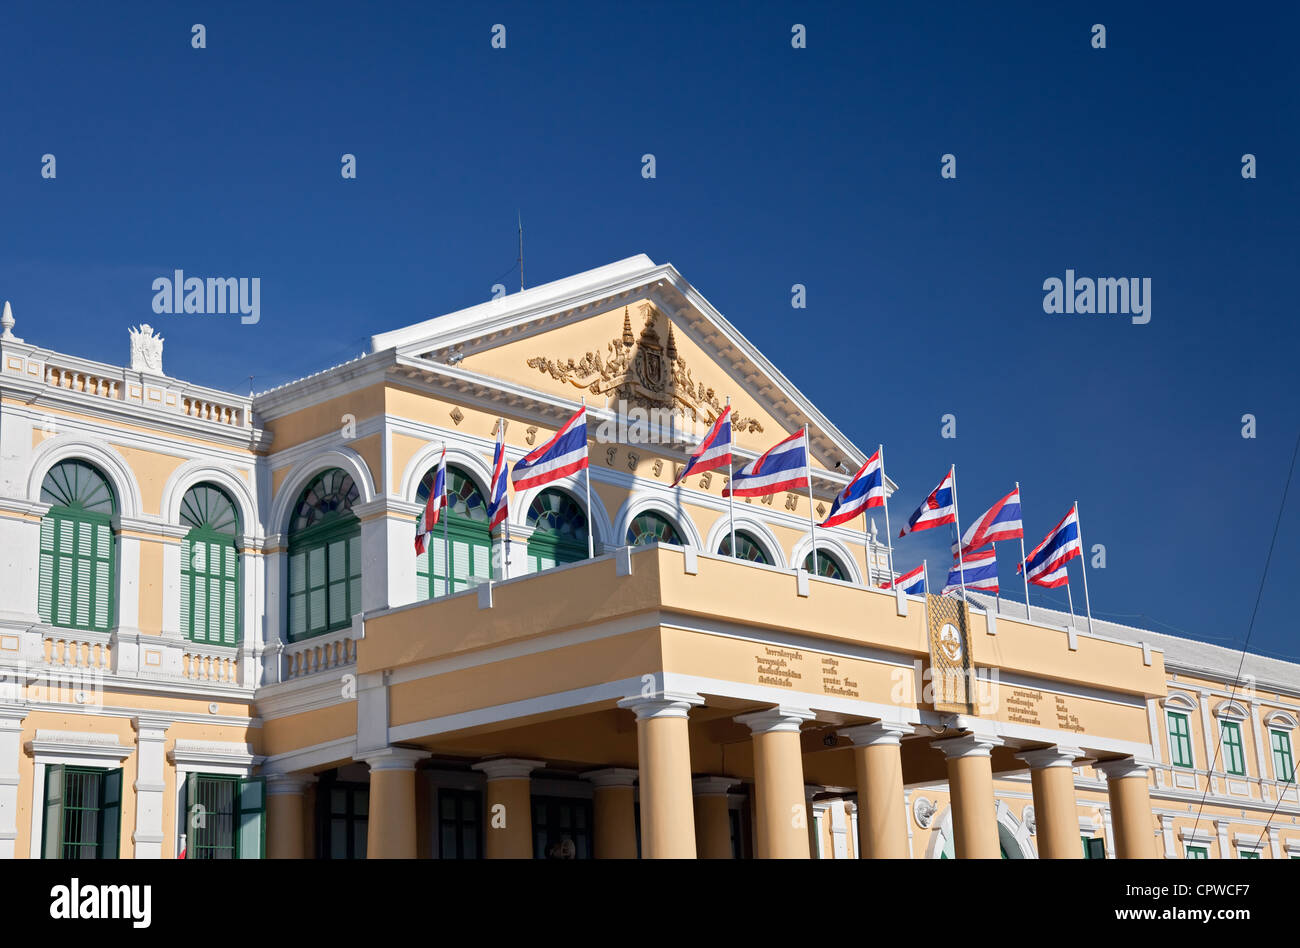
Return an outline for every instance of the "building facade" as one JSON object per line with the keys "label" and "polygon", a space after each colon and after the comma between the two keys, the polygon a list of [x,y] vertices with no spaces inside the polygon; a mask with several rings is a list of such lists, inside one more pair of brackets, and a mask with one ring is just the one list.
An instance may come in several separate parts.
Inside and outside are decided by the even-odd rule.
{"label": "building facade", "polygon": [[[133,331],[131,367],[108,366],[20,339],[6,307],[0,358],[0,856],[129,858],[1046,857],[1300,857],[1293,743],[1300,714],[1300,667],[1239,654],[1198,642],[1098,621],[1091,634],[1058,613],[972,597],[971,604],[883,591],[890,551],[871,523],[809,531],[866,457],[672,267],[639,256],[373,338],[369,354],[250,398],[185,383],[163,372],[161,340],[146,327]],[[720,470],[671,486],[691,447],[728,403],[739,454],[747,460],[806,424],[814,473],[811,491],[728,503]],[[589,407],[590,486],[581,475],[512,496],[508,525],[489,531],[485,503],[499,424],[510,464],[545,442],[583,402]],[[413,553],[415,524],[445,449],[451,509],[423,555]]]}

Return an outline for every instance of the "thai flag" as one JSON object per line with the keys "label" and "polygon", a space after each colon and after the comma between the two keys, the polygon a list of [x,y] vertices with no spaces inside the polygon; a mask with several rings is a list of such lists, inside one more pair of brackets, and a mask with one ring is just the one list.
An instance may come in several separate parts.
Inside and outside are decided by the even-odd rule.
{"label": "thai flag", "polygon": [[926,579],[924,571],[924,563],[911,571],[898,577],[896,581],[880,584],[882,589],[900,588],[907,595],[920,595],[926,593]]}
{"label": "thai flag", "polygon": [[963,556],[961,565],[955,564],[950,571],[946,585],[940,595],[961,589],[963,582],[966,589],[974,589],[999,594],[995,548],[990,548]]}
{"label": "thai flag", "polygon": [[[963,555],[998,541],[1023,538],[1020,498],[1018,487],[996,503],[970,526],[962,540],[961,551]],[[954,542],[953,547],[954,560],[956,559],[957,547]]]}
{"label": "thai flag", "polygon": [[1042,587],[1055,588],[1068,583],[1068,561],[1083,554],[1076,508],[1073,504],[1066,516],[1026,558],[1029,581]]}
{"label": "thai flag", "polygon": [[585,405],[570,418],[548,442],[532,451],[515,464],[511,474],[511,480],[516,491],[553,482],[588,467],[588,447]]}
{"label": "thai flag", "polygon": [[834,499],[828,518],[819,526],[824,527],[837,526],[854,519],[871,507],[883,506],[885,501],[885,492],[880,450],[878,449],[866,462],[840,494]]}
{"label": "thai flag", "polygon": [[805,428],[798,432],[784,439],[755,460],[736,471],[731,482],[723,492],[723,496],[763,496],[808,487],[810,482],[809,459]]}
{"label": "thai flag", "polygon": [[956,519],[956,510],[953,487],[953,473],[951,467],[938,487],[934,489],[911,516],[906,524],[900,531],[900,538],[908,533],[954,523]]}
{"label": "thai flag", "polygon": [[508,487],[507,468],[504,456],[504,423],[499,421],[497,438],[494,450],[493,465],[490,487],[490,500],[488,506],[489,531],[494,530],[508,518]]}
{"label": "thai flag", "polygon": [[426,552],[426,539],[432,535],[433,528],[439,521],[442,511],[446,505],[446,478],[445,447],[444,447],[430,492],[424,509],[419,516],[416,526],[415,547],[416,556]]}
{"label": "thai flag", "polygon": [[732,447],[730,413],[732,407],[728,404],[689,459],[678,478],[670,486],[675,487],[692,473],[703,473],[730,464],[732,460]]}

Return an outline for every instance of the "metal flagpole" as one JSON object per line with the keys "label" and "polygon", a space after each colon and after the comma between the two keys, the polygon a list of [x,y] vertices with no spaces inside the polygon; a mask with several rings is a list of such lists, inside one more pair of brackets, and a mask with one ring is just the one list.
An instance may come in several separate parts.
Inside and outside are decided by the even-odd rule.
{"label": "metal flagpole", "polygon": [[819,575],[819,564],[815,541],[815,519],[813,505],[811,456],[808,434],[808,426],[807,424],[803,425],[805,446],[805,460],[808,472],[808,487],[810,534],[810,541],[812,549],[813,569],[813,575]]}
{"label": "metal flagpole", "polygon": [[504,521],[505,546],[503,562],[503,578],[508,579],[510,575],[510,540],[509,491],[508,464],[505,451],[505,444],[504,440],[507,423],[503,417],[499,417],[500,435],[502,448],[501,453],[502,476],[505,495],[503,499],[506,505],[507,515]]}
{"label": "metal flagpole", "polygon": [[1078,504],[1076,500],[1074,505],[1081,552],[1080,556],[1085,596],[1085,607],[1087,614],[1089,635],[1093,635],[1093,629],[1086,575],[1086,548],[1083,544],[1082,535],[1081,524],[1078,513]]}
{"label": "metal flagpole", "polygon": [[928,596],[929,592],[928,573],[928,561],[923,558],[923,583],[924,595]]}
{"label": "metal flagpole", "polygon": [[[584,450],[588,455],[588,464],[584,466],[586,501],[588,528],[588,558],[594,558],[593,520],[591,499],[589,453],[588,442],[584,439]],[[582,400],[582,405],[585,410],[585,395]],[[587,419],[584,412],[584,431]]]}
{"label": "metal flagpole", "polygon": [[1072,630],[1074,628],[1075,618],[1072,601],[1072,594],[1068,577],[1068,567],[1067,569],[1067,597],[1069,606],[1071,621],[1070,626]]}
{"label": "metal flagpole", "polygon": [[[730,534],[730,550],[732,558],[737,557],[735,541],[734,514],[734,495],[731,490],[734,473],[734,460],[729,460],[728,475],[729,526]],[[733,456],[734,440],[729,445],[729,458]],[[730,407],[730,395],[725,402]],[[731,430],[729,418],[729,431]]]}
{"label": "metal flagpole", "polygon": [[[892,550],[892,542],[893,538],[888,509],[888,494],[882,444],[878,444],[878,450],[880,458],[884,511],[886,522],[888,548],[888,560],[891,585],[895,577],[894,564]],[[868,578],[870,573],[870,565],[868,565]]]}
{"label": "metal flagpole", "polygon": [[443,470],[443,496],[441,516],[443,529],[445,568],[445,594],[449,595],[453,590],[452,572],[448,528],[449,513],[448,476],[445,459],[445,443],[440,464]]}
{"label": "metal flagpole", "polygon": [[964,581],[964,561],[962,555],[962,537],[955,476],[955,463],[949,467],[952,480],[954,515],[956,523],[957,537],[957,556],[959,568],[959,579],[963,602],[968,601]]}
{"label": "metal flagpole", "polygon": [[[1023,528],[1024,517],[1022,504],[1021,509],[1021,520],[1022,526],[1021,530],[1020,545],[1022,560],[1021,564],[1026,602],[1027,621],[1032,622],[1032,614],[1029,599],[1029,586],[1027,574],[1027,566],[1024,543]],[[1019,482],[1016,482],[1016,486],[1017,496],[1020,496]]]}

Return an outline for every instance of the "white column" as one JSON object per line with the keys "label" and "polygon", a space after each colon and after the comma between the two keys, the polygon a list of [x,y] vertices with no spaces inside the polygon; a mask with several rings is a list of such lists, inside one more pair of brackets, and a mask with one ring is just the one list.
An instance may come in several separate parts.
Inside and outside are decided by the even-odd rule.
{"label": "white column", "polygon": [[1161,831],[1165,858],[1170,859],[1177,858],[1177,853],[1174,830],[1174,816],[1162,815],[1160,817]]}
{"label": "white column", "polygon": [[236,538],[242,587],[241,639],[236,658],[239,670],[238,683],[245,687],[255,687],[266,682],[261,678],[261,661],[265,648],[263,616],[266,599],[265,557],[260,552],[260,540],[250,536],[240,536]]}
{"label": "white column", "polygon": [[152,715],[137,715],[132,720],[137,733],[137,771],[133,789],[136,796],[136,818],[133,839],[136,858],[161,858],[164,839],[163,810],[165,791],[164,775],[166,732],[173,722],[168,718]]}
{"label": "white column", "polygon": [[17,823],[22,724],[28,712],[24,709],[4,708],[0,710],[0,859],[14,859]]}
{"label": "white column", "polygon": [[1216,832],[1219,849],[1219,858],[1224,859],[1228,859],[1233,857],[1229,837],[1230,821],[1226,819],[1213,820]]}
{"label": "white column", "polygon": [[[510,560],[509,569],[509,577],[513,578],[527,575],[529,571],[528,560],[528,542],[534,532],[535,528],[511,523],[508,550]],[[494,554],[501,556],[499,562],[503,562],[507,551],[507,544],[503,536],[498,536],[494,541]]]}
{"label": "white column", "polygon": [[362,609],[368,611],[403,605],[416,601],[416,559],[414,553],[414,528],[421,508],[418,504],[382,496],[373,501],[353,507],[353,511],[361,521],[361,541],[363,558],[362,587]]}
{"label": "white column", "polygon": [[287,535],[277,534],[266,537],[263,558],[264,590],[264,604],[262,635],[262,684],[275,684],[283,679],[283,650],[288,641],[287,595],[288,573]]}

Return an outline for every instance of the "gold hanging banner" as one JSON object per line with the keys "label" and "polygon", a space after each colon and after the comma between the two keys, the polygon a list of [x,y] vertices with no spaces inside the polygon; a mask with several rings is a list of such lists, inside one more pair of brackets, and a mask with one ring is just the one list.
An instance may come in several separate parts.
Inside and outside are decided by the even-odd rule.
{"label": "gold hanging banner", "polygon": [[950,596],[938,596],[927,593],[928,638],[933,706],[936,711],[948,713],[977,714],[977,702],[974,692],[974,665],[970,647],[969,622],[969,609],[966,603]]}

